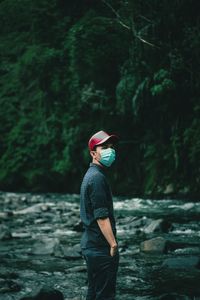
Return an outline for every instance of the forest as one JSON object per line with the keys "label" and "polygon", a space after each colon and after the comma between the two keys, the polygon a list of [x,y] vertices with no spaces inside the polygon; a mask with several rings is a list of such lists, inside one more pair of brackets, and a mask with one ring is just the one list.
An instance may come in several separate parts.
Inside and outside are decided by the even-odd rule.
{"label": "forest", "polygon": [[100,130],[116,134],[120,137],[117,152],[117,160],[114,166],[107,171],[114,195],[152,197],[198,197],[200,190],[200,58],[200,2],[196,0],[151,0],[0,0],[0,187],[1,191],[30,192],[78,193],[82,178],[89,165],[90,157],[87,145],[90,136]]}

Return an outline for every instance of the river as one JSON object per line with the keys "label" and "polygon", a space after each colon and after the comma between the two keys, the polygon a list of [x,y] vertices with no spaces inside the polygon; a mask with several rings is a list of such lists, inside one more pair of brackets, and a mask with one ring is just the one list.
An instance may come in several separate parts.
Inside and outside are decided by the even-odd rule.
{"label": "river", "polygon": [[[82,230],[79,218],[79,195],[43,194],[33,194],[27,193],[21,194],[0,192],[0,300],[18,300],[25,296],[34,295],[43,287],[58,289],[64,294],[65,300],[81,300],[85,299],[87,284],[86,268],[84,260],[81,256],[79,244]],[[124,198],[114,197],[114,204],[117,226],[120,256],[116,300],[179,299],[200,299],[200,203],[196,201],[168,199],[159,200],[132,198]]]}

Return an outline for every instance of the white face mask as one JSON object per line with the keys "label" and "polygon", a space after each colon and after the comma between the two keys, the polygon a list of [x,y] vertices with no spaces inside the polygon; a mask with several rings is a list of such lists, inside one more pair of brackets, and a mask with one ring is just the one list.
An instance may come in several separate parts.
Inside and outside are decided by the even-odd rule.
{"label": "white face mask", "polygon": [[100,150],[100,153],[101,157],[99,161],[105,166],[108,167],[110,167],[115,160],[116,156],[116,154],[115,150],[111,148],[106,148],[108,149],[104,149]]}

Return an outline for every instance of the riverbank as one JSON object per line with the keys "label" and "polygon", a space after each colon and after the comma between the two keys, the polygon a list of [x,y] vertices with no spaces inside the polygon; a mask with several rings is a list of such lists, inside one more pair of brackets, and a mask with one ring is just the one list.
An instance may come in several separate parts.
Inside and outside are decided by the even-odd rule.
{"label": "riverbank", "polygon": [[[1,262],[0,273],[0,299],[4,300],[19,299],[26,295],[36,294],[43,287],[51,287],[59,290],[64,294],[65,300],[73,300],[84,299],[87,287],[86,278],[86,266],[81,256],[79,244],[81,233],[81,226],[79,218],[79,195],[39,194],[18,194],[1,192],[0,197],[0,258]],[[120,264],[118,278],[117,300],[172,299],[200,299],[200,272],[199,268],[200,246],[200,203],[186,200],[165,199],[159,200],[120,197],[114,199],[114,204],[116,216],[120,255]]]}

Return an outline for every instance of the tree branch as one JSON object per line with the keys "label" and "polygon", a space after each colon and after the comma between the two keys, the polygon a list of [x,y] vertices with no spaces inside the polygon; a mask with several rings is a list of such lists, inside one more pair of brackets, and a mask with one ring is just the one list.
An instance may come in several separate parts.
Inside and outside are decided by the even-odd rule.
{"label": "tree branch", "polygon": [[129,30],[131,30],[131,28],[121,20],[121,18],[117,11],[107,2],[104,0],[102,0],[103,3],[109,7],[116,16],[118,20],[119,23],[124,27]]}
{"label": "tree branch", "polygon": [[[141,37],[137,32],[135,28],[135,25],[132,17],[132,25],[131,27],[127,25],[127,24],[123,22],[121,17],[117,11],[112,7],[112,5],[105,0],[101,0],[105,5],[109,7],[112,12],[114,13],[117,18],[118,23],[128,30],[132,30],[134,37],[140,40],[141,42],[146,44],[152,47],[159,48],[159,47],[149,42]],[[146,17],[141,16],[144,18]]]}

